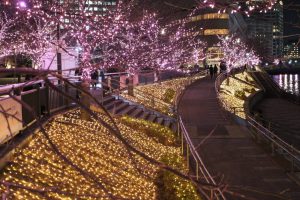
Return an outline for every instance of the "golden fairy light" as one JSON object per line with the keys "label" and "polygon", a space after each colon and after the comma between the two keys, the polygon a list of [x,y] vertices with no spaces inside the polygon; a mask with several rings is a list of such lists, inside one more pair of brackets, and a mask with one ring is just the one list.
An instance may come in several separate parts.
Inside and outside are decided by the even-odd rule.
{"label": "golden fairy light", "polygon": [[[11,163],[2,170],[1,176],[1,180],[11,183],[21,185],[23,188],[17,187],[9,187],[9,190],[1,183],[0,190],[1,195],[5,193],[10,199],[73,199],[77,198],[90,199],[110,199],[108,194],[119,199],[157,199],[158,188],[155,182],[160,169],[154,165],[138,156],[136,154],[130,155],[125,147],[117,138],[112,135],[101,125],[93,120],[89,121],[81,120],[79,110],[74,110],[65,114],[57,116],[45,128],[52,142],[56,144],[62,153],[66,156],[76,165],[98,179],[103,184],[104,189],[98,186],[92,181],[87,179],[76,170],[61,159],[53,150],[44,136],[41,132],[36,133],[31,141],[23,148],[17,150]],[[177,157],[182,159],[180,152],[180,148],[175,146],[165,146],[156,139],[148,136],[145,132],[139,131],[138,127],[134,128],[124,125],[120,119],[116,121],[124,138],[133,146],[155,159],[160,160],[164,157]],[[192,184],[184,182],[176,177],[174,184],[178,198],[181,196],[189,196],[188,193],[192,193],[196,198],[197,196]],[[44,190],[48,192],[38,192],[34,190],[27,189],[23,189],[25,187],[40,190]],[[187,172],[186,167],[183,167],[183,172]],[[108,119],[104,116],[102,116],[107,123]],[[163,131],[167,133],[165,129]]]}

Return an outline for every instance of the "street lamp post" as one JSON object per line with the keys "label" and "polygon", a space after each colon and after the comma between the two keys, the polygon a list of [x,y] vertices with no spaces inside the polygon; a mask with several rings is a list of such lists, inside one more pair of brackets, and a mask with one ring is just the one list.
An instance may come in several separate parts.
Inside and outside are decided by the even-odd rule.
{"label": "street lamp post", "polygon": [[58,21],[57,28],[57,42],[58,44],[57,51],[56,55],[57,53],[57,69],[59,74],[61,75],[62,73],[62,57],[60,51],[60,44],[61,46],[60,41],[60,24]]}
{"label": "street lamp post", "polygon": [[[61,46],[60,39],[60,23],[58,19],[57,28],[57,41],[58,45],[57,52],[57,69],[59,74],[61,75],[62,73],[62,56],[60,52],[60,44]],[[60,4],[59,0],[57,0],[58,8],[60,5]]]}

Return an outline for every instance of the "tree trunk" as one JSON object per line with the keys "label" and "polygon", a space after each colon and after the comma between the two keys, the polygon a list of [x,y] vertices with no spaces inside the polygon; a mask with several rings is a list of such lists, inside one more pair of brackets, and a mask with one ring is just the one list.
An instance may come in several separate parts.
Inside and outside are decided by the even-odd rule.
{"label": "tree trunk", "polygon": [[227,74],[226,83],[228,87],[230,84],[229,76],[230,78],[229,74]]}

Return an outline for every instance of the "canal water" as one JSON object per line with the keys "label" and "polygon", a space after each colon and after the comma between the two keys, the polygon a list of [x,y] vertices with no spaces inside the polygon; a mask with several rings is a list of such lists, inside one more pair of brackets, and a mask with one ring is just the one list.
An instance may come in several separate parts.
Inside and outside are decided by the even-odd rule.
{"label": "canal water", "polygon": [[288,92],[293,94],[300,95],[300,87],[299,89],[300,83],[300,74],[282,74],[278,75],[273,75],[272,77],[275,82],[283,89]]}

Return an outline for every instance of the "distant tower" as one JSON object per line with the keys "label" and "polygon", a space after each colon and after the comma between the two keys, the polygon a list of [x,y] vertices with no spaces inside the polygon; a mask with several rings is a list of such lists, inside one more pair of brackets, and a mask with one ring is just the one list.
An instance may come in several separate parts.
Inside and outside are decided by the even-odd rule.
{"label": "distant tower", "polygon": [[248,17],[240,14],[232,14],[230,17],[230,28],[231,32],[239,35],[240,37],[249,41],[253,44],[254,49],[258,47],[260,49],[256,49],[258,53],[266,59],[271,61],[277,58],[283,58],[283,2],[279,1],[274,7],[273,9],[267,12],[258,11],[253,13]]}
{"label": "distant tower", "polygon": [[[75,13],[81,11],[80,9],[84,9],[84,11],[86,14],[87,15],[96,17],[97,16],[105,16],[108,11],[110,10],[114,10],[117,4],[118,0],[87,0],[83,3],[85,3],[82,8],[80,8],[79,1],[80,0],[60,0],[60,5],[62,6],[66,6],[70,9],[70,13]],[[68,24],[70,19],[67,17],[66,16],[63,20],[64,23]]]}
{"label": "distant tower", "polygon": [[300,49],[296,42],[292,42],[284,46],[284,58],[287,59],[299,59],[300,57]]}

